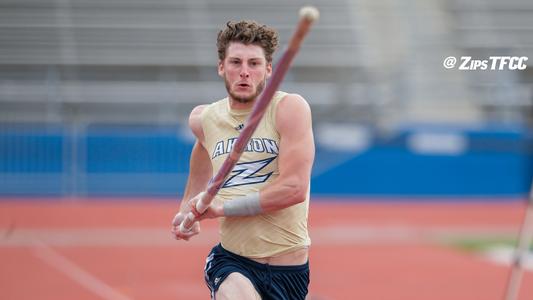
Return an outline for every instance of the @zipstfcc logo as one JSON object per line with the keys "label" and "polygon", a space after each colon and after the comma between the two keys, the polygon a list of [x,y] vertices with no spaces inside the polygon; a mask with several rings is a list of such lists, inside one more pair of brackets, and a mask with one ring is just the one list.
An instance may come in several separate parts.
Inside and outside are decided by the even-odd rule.
{"label": "@zipstfcc logo", "polygon": [[487,59],[476,59],[469,56],[462,56],[459,60],[453,56],[449,56],[444,59],[443,64],[444,68],[449,69],[453,69],[458,65],[457,69],[461,70],[525,70],[527,66],[528,57],[524,56],[491,56]]}

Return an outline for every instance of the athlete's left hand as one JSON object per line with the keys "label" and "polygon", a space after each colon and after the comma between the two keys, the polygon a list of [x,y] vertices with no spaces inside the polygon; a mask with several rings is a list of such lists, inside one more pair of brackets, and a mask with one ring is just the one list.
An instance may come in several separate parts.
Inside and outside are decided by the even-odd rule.
{"label": "athlete's left hand", "polygon": [[181,223],[182,223],[185,218],[187,214],[187,212],[178,212],[175,216],[172,222],[172,229],[171,231],[175,238],[175,239],[179,240],[183,240],[187,241],[194,236],[200,233],[200,223],[197,221],[194,222],[192,227],[190,231],[186,232],[181,232],[179,228]]}
{"label": "athlete's left hand", "polygon": [[[196,220],[200,221],[201,220],[211,218],[216,218],[220,217],[224,215],[223,208],[223,204],[221,200],[216,197],[215,197],[209,207],[208,207],[206,211],[196,218]],[[205,192],[202,192],[191,199],[190,199],[188,203],[191,208],[191,209],[196,207],[196,203],[201,200]]]}

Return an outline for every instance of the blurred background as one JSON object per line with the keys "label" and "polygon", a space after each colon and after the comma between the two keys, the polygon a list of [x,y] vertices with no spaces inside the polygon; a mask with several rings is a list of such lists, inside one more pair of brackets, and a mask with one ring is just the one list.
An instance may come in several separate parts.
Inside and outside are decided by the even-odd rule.
{"label": "blurred background", "polygon": [[216,72],[216,34],[228,20],[254,19],[279,29],[281,41],[280,55],[296,23],[298,9],[307,2],[319,6],[322,15],[286,77],[282,89],[302,94],[310,103],[313,111],[317,150],[312,186],[314,193],[341,196],[366,195],[441,195],[522,196],[527,193],[533,170],[531,127],[533,120],[533,69],[492,71],[445,69],[442,64],[447,56],[487,59],[491,56],[533,56],[533,8],[528,1],[519,0],[503,3],[499,1],[345,1],[238,1],[118,0],[106,1],[64,0],[1,0],[0,6],[0,195],[46,195],[61,196],[138,195],[176,197],[183,191],[193,139],[186,125],[187,117],[194,106],[215,101],[225,96],[225,87]]}
{"label": "blurred background", "polygon": [[[321,18],[309,35],[282,85],[282,90],[301,94],[311,104],[317,153],[312,176],[312,197],[319,202],[367,203],[414,202],[423,204],[436,202],[476,203],[482,206],[507,204],[514,205],[508,219],[514,231],[521,220],[522,203],[529,192],[533,171],[533,3],[525,0],[425,0],[330,0],[290,1],[196,0],[0,0],[0,199],[4,200],[4,232],[11,232],[17,219],[9,208],[22,203],[67,203],[71,205],[129,199],[147,199],[147,207],[169,199],[178,201],[186,183],[190,150],[195,140],[187,126],[187,117],[193,107],[223,98],[226,94],[222,80],[217,75],[216,35],[228,20],[254,19],[279,30],[281,46],[273,62],[280,56],[296,24],[300,7],[311,3],[320,9]],[[449,56],[486,60],[491,56],[529,57],[526,70],[463,70],[443,68],[443,60]],[[175,212],[169,208],[165,225]]]}

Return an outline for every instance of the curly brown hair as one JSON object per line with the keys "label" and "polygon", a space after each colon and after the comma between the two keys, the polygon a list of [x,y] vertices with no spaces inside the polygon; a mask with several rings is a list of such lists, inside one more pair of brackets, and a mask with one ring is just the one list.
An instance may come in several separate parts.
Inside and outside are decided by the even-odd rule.
{"label": "curly brown hair", "polygon": [[218,57],[222,62],[225,58],[227,48],[231,42],[239,42],[247,45],[252,44],[260,46],[264,51],[267,62],[272,62],[272,56],[278,46],[278,34],[276,30],[272,28],[254,21],[243,20],[238,22],[232,21],[227,22],[225,30],[220,30],[217,39]]}

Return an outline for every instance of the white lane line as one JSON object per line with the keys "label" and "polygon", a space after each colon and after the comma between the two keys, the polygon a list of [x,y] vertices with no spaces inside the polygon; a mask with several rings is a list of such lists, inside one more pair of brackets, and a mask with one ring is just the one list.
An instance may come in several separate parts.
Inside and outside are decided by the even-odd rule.
{"label": "white lane line", "polygon": [[61,272],[71,279],[95,294],[106,300],[130,300],[132,299],[114,289],[110,286],[85,270],[50,247],[43,242],[35,240],[33,253],[38,258],[51,267]]}

